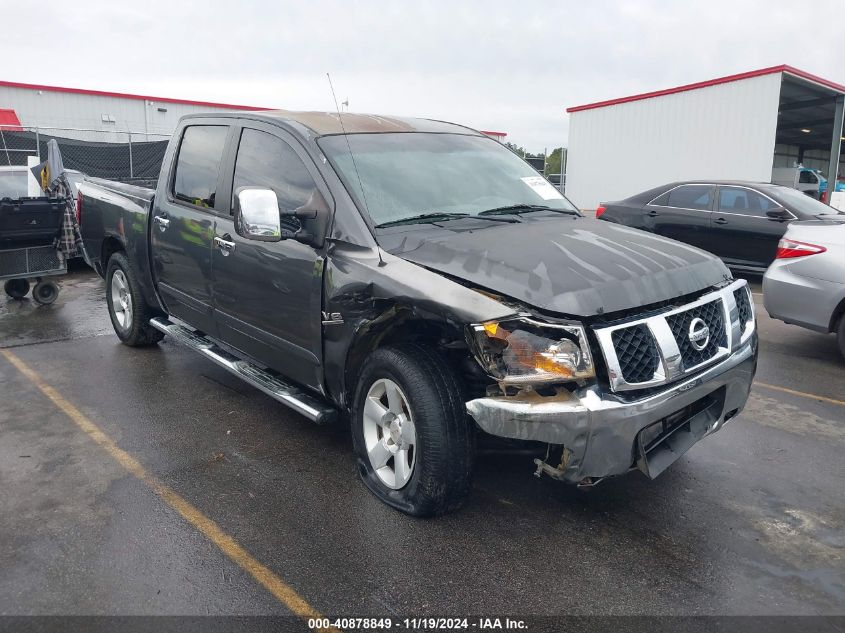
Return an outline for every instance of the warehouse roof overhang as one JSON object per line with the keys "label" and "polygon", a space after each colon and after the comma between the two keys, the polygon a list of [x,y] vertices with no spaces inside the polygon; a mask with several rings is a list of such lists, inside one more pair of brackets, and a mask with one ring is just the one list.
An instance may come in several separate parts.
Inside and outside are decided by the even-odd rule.
{"label": "warehouse roof overhang", "polygon": [[[788,65],[780,65],[736,74],[705,81],[688,84],[671,88],[570,107],[566,109],[566,113],[572,113],[674,94],[752,78],[765,75],[782,73],[785,87],[791,86],[800,87],[787,97],[794,97],[795,101],[825,98],[840,95],[845,95],[845,86]],[[806,103],[801,107],[809,107],[814,104]],[[784,97],[782,90],[782,102]]]}

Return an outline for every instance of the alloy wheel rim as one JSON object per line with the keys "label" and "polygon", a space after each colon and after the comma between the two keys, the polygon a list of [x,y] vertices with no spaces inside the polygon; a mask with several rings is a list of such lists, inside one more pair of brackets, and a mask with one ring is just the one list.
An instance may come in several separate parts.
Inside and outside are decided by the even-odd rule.
{"label": "alloy wheel rim", "polygon": [[129,329],[132,324],[132,299],[128,287],[128,283],[125,275],[122,270],[115,270],[112,276],[111,285],[111,303],[114,315],[117,322],[121,329]]}
{"label": "alloy wheel rim", "polygon": [[389,379],[379,379],[372,384],[365,398],[363,417],[363,432],[365,445],[371,465],[376,475],[385,486],[392,489],[400,489],[407,485],[413,474],[416,460],[417,446],[416,431],[410,406],[407,398],[398,384]]}

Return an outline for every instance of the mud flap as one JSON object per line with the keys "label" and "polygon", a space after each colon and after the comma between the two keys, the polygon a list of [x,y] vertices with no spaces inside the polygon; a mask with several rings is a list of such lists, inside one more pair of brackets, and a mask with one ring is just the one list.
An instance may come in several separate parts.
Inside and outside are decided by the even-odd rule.
{"label": "mud flap", "polygon": [[651,479],[655,479],[709,432],[714,423],[718,421],[724,401],[724,388],[686,408],[642,430],[637,436],[637,467]]}

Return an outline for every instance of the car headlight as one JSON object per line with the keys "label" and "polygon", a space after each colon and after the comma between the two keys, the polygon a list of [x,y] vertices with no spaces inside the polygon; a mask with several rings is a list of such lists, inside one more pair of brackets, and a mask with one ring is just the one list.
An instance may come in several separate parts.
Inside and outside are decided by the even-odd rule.
{"label": "car headlight", "polygon": [[587,379],[595,377],[594,365],[583,326],[577,324],[559,325],[539,322],[529,318],[518,317],[501,321],[482,323],[471,326],[471,337],[476,358],[488,374],[502,383],[515,385],[548,383]]}

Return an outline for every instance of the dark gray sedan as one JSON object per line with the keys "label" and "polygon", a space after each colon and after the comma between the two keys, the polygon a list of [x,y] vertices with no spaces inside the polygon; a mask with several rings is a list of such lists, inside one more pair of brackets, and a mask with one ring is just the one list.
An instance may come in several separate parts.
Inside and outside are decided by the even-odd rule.
{"label": "dark gray sedan", "polygon": [[706,250],[718,256],[731,268],[762,273],[775,258],[779,242],[791,221],[814,219],[840,212],[794,189],[771,184],[739,181],[690,181],[672,183],[640,193],[621,201],[604,203],[597,209],[596,218],[641,229],[678,240]]}

